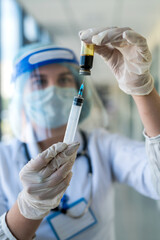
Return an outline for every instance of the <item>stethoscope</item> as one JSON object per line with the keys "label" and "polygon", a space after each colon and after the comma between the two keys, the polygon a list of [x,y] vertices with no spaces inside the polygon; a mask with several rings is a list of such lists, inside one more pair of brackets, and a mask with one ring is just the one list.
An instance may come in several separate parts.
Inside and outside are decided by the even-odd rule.
{"label": "stethoscope", "polygon": [[[93,171],[92,168],[91,159],[88,153],[87,144],[87,138],[84,132],[82,131],[80,131],[83,141],[83,148],[81,152],[79,153],[77,153],[77,159],[82,156],[86,157],[88,164],[88,176],[90,184],[90,194],[89,199],[84,209],[81,214],[77,215],[73,215],[69,210],[69,207],[67,203],[69,199],[69,197],[65,194],[64,194],[58,207],[52,210],[55,211],[59,211],[64,214],[65,214],[70,217],[75,219],[80,218],[85,215],[85,214],[88,210],[91,204],[92,200],[92,175]],[[26,143],[23,143],[25,154],[28,162],[29,160],[30,162],[31,157],[28,150],[27,145]]]}

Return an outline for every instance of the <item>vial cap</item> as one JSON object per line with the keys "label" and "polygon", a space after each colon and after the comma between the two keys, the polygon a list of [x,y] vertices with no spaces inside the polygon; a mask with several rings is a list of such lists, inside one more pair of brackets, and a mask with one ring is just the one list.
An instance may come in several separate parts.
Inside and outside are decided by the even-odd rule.
{"label": "vial cap", "polygon": [[80,75],[91,75],[91,71],[89,69],[85,70],[87,69],[80,69],[79,72]]}

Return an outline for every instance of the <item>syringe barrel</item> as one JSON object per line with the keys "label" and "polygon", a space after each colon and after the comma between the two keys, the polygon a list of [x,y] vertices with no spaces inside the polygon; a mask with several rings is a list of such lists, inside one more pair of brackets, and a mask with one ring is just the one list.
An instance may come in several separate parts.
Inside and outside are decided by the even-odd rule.
{"label": "syringe barrel", "polygon": [[73,103],[71,109],[67,125],[65,134],[63,142],[67,143],[68,144],[73,143],[75,136],[78,123],[81,111],[83,104],[83,98],[81,97],[76,97],[78,96],[74,97]]}

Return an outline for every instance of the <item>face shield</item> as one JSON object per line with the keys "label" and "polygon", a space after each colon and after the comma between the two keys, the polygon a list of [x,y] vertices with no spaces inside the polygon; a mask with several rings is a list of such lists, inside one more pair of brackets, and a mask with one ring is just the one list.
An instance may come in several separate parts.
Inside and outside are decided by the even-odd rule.
{"label": "face shield", "polygon": [[[78,62],[73,52],[70,49],[48,46],[37,49],[35,49],[24,55],[19,57],[16,62],[12,82],[14,85],[14,93],[11,101],[9,110],[11,126],[14,134],[21,142],[39,142],[50,138],[54,138],[62,142],[65,131],[73,99],[77,94],[83,79],[83,77],[78,74]],[[89,129],[87,126],[90,120],[88,116],[97,114],[96,109],[102,108],[101,104],[97,97],[96,93],[93,88],[88,79],[85,80],[84,103],[81,114],[79,125],[82,129]],[[97,122],[93,122],[94,128],[102,124],[100,118]]]}

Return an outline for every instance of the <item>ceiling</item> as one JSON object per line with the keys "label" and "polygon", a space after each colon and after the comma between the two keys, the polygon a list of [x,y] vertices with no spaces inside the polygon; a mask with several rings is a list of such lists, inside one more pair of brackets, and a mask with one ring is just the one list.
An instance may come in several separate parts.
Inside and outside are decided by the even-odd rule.
{"label": "ceiling", "polygon": [[[66,46],[71,48],[75,50],[77,55],[79,56],[80,48],[80,41],[78,36],[78,32],[83,29],[92,27],[119,26],[128,26],[132,28],[147,38],[151,48],[155,43],[155,35],[160,28],[160,0],[100,0],[96,1],[92,0],[40,0],[17,0],[24,8],[30,14],[43,26],[48,29],[52,36],[54,42],[60,45]],[[100,58],[95,57],[93,75],[96,80],[98,77],[100,82],[103,82],[105,77],[108,79],[108,82],[112,82],[113,76]],[[157,40],[160,41],[160,38]]]}

